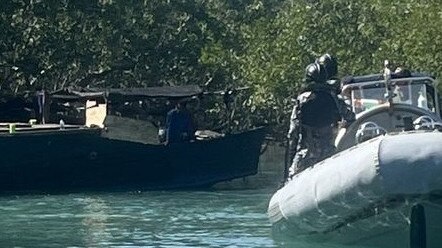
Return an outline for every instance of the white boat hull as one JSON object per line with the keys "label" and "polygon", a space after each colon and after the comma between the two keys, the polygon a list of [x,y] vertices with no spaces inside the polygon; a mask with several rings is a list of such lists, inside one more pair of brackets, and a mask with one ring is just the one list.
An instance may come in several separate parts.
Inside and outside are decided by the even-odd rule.
{"label": "white boat hull", "polygon": [[305,237],[311,240],[344,244],[353,244],[377,247],[425,247],[442,247],[442,208],[442,132],[407,132],[399,134],[379,137],[353,147],[321,162],[297,175],[274,195],[270,202],[268,212],[270,220],[277,230],[299,238]]}

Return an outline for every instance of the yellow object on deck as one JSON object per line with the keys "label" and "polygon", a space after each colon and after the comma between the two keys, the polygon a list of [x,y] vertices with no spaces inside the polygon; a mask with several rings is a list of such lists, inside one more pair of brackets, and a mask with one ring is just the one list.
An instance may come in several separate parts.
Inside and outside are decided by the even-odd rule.
{"label": "yellow object on deck", "polygon": [[9,133],[12,134],[16,132],[16,124],[14,123],[10,123],[9,126]]}

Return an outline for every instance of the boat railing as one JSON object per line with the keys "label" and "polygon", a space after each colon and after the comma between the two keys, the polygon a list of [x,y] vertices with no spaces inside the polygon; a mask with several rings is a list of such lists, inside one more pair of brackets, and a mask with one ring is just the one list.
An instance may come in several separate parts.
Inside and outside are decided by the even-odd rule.
{"label": "boat railing", "polygon": [[8,134],[23,133],[35,132],[48,131],[69,130],[72,130],[85,129],[85,127],[81,125],[70,125],[66,124],[62,125],[58,124],[41,124],[19,123],[0,123],[0,133],[10,133]]}

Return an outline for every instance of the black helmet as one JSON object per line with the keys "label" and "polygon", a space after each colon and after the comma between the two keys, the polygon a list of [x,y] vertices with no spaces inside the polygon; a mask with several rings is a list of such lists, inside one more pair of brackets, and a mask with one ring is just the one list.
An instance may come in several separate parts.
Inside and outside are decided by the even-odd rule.
{"label": "black helmet", "polygon": [[325,70],[323,66],[317,63],[311,63],[313,64],[309,64],[306,68],[306,74],[305,79],[307,83],[313,82],[318,83],[325,83],[326,81],[326,77],[327,75]]}
{"label": "black helmet", "polygon": [[318,63],[323,66],[324,66],[325,69],[327,74],[327,79],[329,79],[337,75],[338,70],[338,66],[337,59],[333,56],[327,53],[318,58]]}

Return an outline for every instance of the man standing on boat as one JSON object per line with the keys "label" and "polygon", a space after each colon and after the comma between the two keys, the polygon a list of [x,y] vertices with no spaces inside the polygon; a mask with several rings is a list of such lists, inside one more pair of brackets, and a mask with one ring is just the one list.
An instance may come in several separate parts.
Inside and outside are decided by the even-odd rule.
{"label": "man standing on boat", "polygon": [[317,61],[307,66],[305,80],[305,88],[297,98],[291,117],[290,128],[288,135],[289,143],[289,154],[288,158],[291,164],[288,174],[289,179],[297,173],[326,158],[335,152],[334,141],[334,130],[338,123],[348,118],[341,113],[338,102],[337,93],[333,86],[327,83],[328,75],[325,66]]}
{"label": "man standing on boat", "polygon": [[166,144],[182,142],[189,141],[194,139],[194,128],[193,123],[190,112],[186,108],[186,103],[183,99],[182,101],[176,100],[175,103],[175,108],[169,111],[166,118]]}

